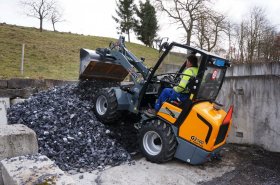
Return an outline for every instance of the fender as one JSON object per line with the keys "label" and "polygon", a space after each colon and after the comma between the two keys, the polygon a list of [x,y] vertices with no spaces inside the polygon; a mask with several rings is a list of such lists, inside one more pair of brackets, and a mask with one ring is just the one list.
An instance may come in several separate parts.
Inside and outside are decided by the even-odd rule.
{"label": "fender", "polygon": [[128,93],[117,87],[115,87],[112,89],[116,92],[115,93],[118,103],[118,110],[128,110],[130,106],[131,96],[132,95]]}

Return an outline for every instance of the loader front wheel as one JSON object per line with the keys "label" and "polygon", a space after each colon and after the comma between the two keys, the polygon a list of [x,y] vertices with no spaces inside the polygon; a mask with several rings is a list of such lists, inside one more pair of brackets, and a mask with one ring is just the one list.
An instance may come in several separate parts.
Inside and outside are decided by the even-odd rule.
{"label": "loader front wheel", "polygon": [[140,128],[139,135],[140,148],[143,154],[146,158],[152,162],[159,163],[167,162],[168,161],[172,159],[176,151],[177,145],[176,139],[172,130],[171,126],[161,120],[157,119],[156,120],[152,120],[148,122]]}
{"label": "loader front wheel", "polygon": [[117,111],[118,104],[114,89],[101,89],[96,95],[94,99],[94,111],[97,118],[102,122],[107,124],[116,122],[120,118],[121,114],[121,113],[118,109]]}

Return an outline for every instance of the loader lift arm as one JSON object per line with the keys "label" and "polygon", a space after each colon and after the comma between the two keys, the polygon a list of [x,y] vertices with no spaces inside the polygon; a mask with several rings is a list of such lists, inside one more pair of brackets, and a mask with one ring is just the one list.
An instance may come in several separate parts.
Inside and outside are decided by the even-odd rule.
{"label": "loader lift arm", "polygon": [[[109,48],[99,48],[95,50],[83,49],[83,47],[80,51],[80,72],[79,79],[82,80],[88,79],[89,80],[97,79],[104,80],[111,80],[120,82],[124,80],[127,75],[130,74],[135,84],[138,80],[140,78],[146,79],[149,73],[149,71],[142,61],[132,54],[125,46],[124,41],[124,37],[120,37],[116,43],[110,43]],[[140,72],[141,76],[138,76]]]}

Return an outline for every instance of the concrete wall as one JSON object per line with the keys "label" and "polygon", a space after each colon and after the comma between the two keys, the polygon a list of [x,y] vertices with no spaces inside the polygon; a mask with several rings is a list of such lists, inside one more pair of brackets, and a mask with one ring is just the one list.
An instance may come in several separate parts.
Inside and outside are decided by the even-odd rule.
{"label": "concrete wall", "polygon": [[263,63],[245,64],[240,64],[234,65],[230,68],[227,71],[226,77],[227,76],[247,76],[266,75],[280,75],[280,63],[275,62],[273,63]]}
{"label": "concrete wall", "polygon": [[[266,149],[271,151],[280,152],[280,77],[280,64],[275,64],[259,65],[248,67],[248,65],[243,65],[234,66],[229,73],[226,79],[220,92],[217,100],[225,105],[226,109],[228,109],[229,105],[233,103],[234,107],[233,124],[228,141],[233,143],[252,144],[261,146]],[[246,74],[254,74],[254,76],[246,76]],[[240,76],[236,75],[240,74]]]}
{"label": "concrete wall", "polygon": [[77,83],[77,81],[68,81],[60,80],[46,79],[42,80],[36,79],[24,79],[14,78],[16,79],[0,80],[0,97],[7,97],[11,99],[18,97],[24,98],[28,98],[30,95],[39,91],[47,89],[52,87],[57,86],[74,83]]}

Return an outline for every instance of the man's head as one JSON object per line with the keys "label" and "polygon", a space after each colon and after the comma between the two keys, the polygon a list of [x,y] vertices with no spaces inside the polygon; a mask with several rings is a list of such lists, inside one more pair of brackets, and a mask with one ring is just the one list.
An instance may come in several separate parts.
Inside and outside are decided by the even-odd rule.
{"label": "man's head", "polygon": [[196,56],[194,55],[189,55],[187,58],[187,66],[190,67],[198,67],[198,61]]}

